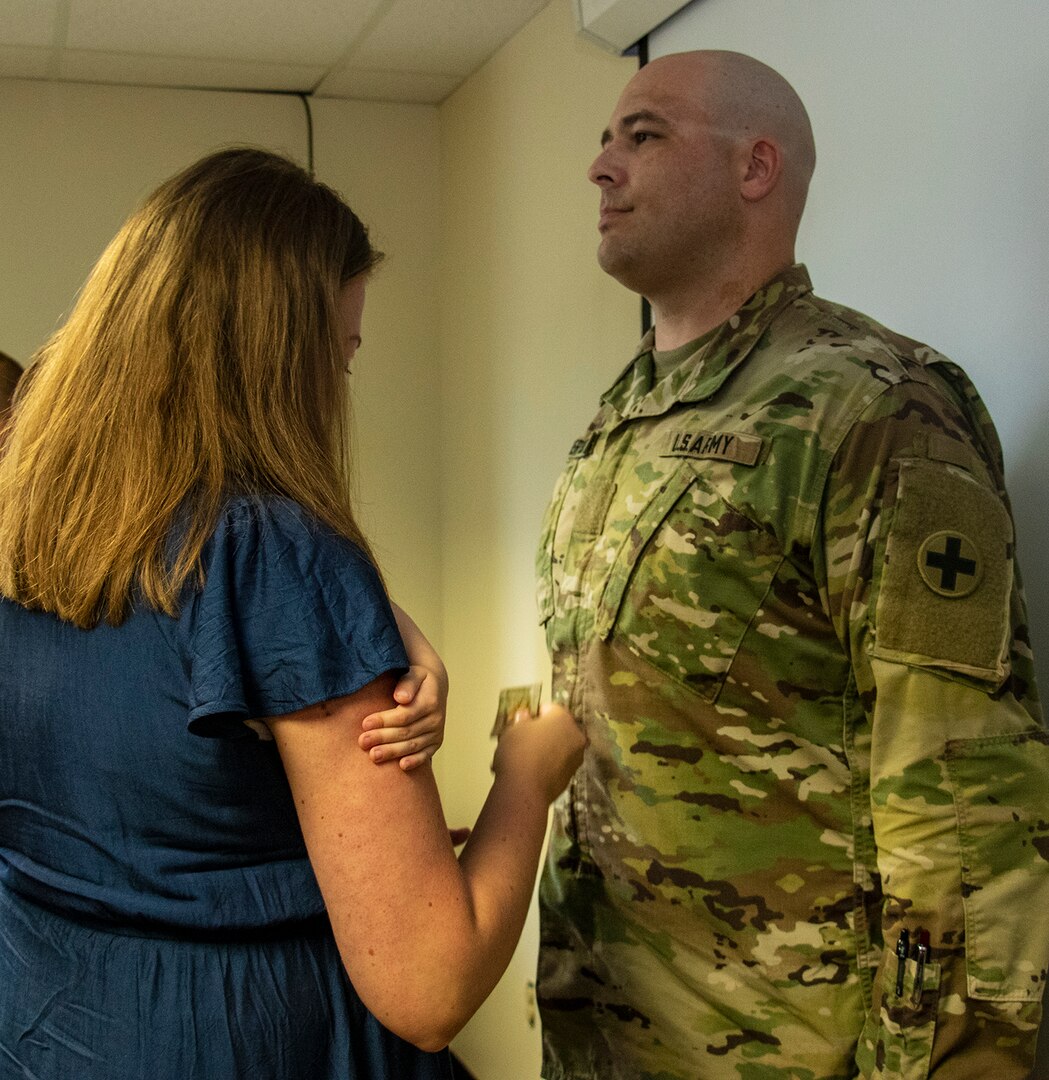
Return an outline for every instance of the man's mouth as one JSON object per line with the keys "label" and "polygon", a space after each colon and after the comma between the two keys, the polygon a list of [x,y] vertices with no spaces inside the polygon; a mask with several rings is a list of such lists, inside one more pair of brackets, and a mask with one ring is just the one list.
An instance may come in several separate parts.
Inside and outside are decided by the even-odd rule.
{"label": "man's mouth", "polygon": [[599,212],[599,221],[598,225],[599,231],[603,231],[624,215],[631,212],[632,208],[624,206],[617,206],[609,204],[601,204]]}

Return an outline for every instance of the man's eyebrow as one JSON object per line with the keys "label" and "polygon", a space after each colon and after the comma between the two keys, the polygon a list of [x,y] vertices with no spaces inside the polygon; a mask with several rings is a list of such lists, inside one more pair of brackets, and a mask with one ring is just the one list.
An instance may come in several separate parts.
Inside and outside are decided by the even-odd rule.
{"label": "man's eyebrow", "polygon": [[[667,126],[667,120],[662,116],[649,110],[639,110],[621,118],[618,123],[618,128],[623,131],[628,130],[640,122],[657,124],[663,126]],[[601,137],[601,145],[605,146],[613,137],[612,130],[606,127]]]}

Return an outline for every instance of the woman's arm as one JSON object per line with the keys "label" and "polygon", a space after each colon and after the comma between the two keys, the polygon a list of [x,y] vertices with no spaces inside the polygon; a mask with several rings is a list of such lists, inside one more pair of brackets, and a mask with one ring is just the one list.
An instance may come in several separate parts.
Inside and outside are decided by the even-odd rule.
{"label": "woman's arm", "polygon": [[547,706],[539,718],[528,718],[506,730],[496,751],[494,782],[471,837],[459,860],[454,855],[430,767],[408,771],[375,765],[357,743],[363,719],[388,706],[395,681],[386,675],[353,695],[269,720],[287,773],[308,850],[347,973],[365,1004],[385,1026],[426,1051],[444,1047],[485,999],[509,962],[528,910],[547,822],[547,809],[580,763],[586,738],[569,714],[558,706]]}
{"label": "woman's arm", "polygon": [[414,621],[395,604],[390,604],[411,664],[409,670],[398,682],[393,694],[395,705],[365,718],[364,731],[359,740],[362,749],[369,750],[372,760],[377,763],[399,759],[400,768],[407,770],[415,768],[432,758],[443,742],[448,686],[447,672],[441,659]]}

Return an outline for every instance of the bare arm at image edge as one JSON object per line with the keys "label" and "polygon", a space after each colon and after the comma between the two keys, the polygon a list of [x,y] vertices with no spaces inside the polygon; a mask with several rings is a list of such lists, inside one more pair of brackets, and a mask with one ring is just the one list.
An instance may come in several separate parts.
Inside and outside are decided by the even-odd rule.
{"label": "bare arm at image edge", "polygon": [[426,1051],[445,1046],[490,993],[511,958],[529,906],[547,822],[547,809],[580,762],[585,738],[568,712],[549,705],[540,717],[520,722],[505,733],[496,752],[494,782],[466,848],[457,861],[451,845],[430,765],[408,772],[391,765],[377,767],[357,743],[364,717],[389,706],[396,680],[386,675],[352,695],[269,720],[288,777],[309,854],[328,911],[345,969],[364,1003],[387,1028]]}

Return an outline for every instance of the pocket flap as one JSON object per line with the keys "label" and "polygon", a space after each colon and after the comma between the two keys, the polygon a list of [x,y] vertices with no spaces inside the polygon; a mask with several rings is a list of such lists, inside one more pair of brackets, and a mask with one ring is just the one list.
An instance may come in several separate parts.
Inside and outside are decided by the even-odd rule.
{"label": "pocket flap", "polygon": [[668,477],[641,511],[629,532],[624,538],[603,591],[596,618],[595,631],[602,640],[607,640],[613,628],[622,599],[639,555],[683,493],[695,480],[695,475],[689,467],[683,466]]}

